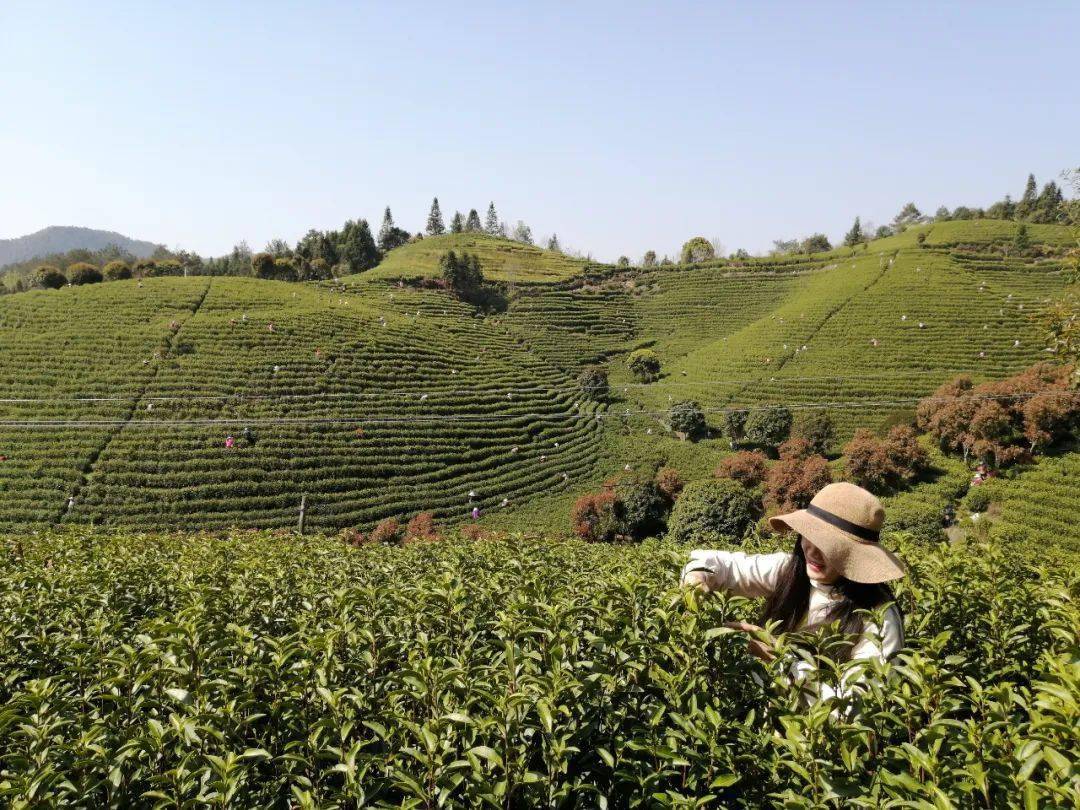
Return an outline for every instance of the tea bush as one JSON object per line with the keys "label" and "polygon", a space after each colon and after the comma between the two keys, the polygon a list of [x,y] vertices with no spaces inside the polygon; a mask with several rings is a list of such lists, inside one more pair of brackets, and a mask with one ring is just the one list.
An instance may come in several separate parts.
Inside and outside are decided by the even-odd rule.
{"label": "tea bush", "polygon": [[[724,620],[753,618],[760,606],[740,598],[681,591],[675,586],[686,548],[653,542],[635,546],[512,540],[350,547],[339,541],[266,533],[169,537],[72,531],[5,538],[0,549],[0,803],[9,807],[535,807],[847,806],[858,807],[1068,807],[1080,799],[1077,569],[1032,565],[1031,550],[985,544],[930,549],[888,537],[913,568],[896,593],[906,615],[907,646],[871,686],[851,719],[842,699],[804,710],[777,663],[766,665],[747,655],[744,637],[718,627]],[[782,653],[796,643],[817,644],[816,639],[779,638]]]}

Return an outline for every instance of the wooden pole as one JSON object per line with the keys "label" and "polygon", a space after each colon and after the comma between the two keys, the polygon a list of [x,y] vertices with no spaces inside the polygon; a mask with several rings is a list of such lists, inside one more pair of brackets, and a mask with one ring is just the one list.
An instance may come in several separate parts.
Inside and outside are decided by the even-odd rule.
{"label": "wooden pole", "polygon": [[299,512],[298,529],[298,534],[303,535],[305,531],[306,503],[306,492],[302,496]]}

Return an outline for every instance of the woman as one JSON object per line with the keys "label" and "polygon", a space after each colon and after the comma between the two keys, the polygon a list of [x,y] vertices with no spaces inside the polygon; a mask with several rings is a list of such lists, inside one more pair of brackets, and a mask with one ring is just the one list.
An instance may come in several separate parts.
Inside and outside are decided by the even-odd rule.
{"label": "woman", "polygon": [[[844,657],[854,660],[887,659],[904,645],[903,621],[887,582],[905,576],[906,568],[897,556],[880,545],[879,534],[885,515],[879,500],[866,490],[849,483],[833,483],[820,490],[806,509],[769,519],[773,530],[797,532],[797,538],[792,552],[751,555],[742,552],[695,550],[683,571],[682,582],[708,591],[725,590],[744,597],[766,597],[761,623],[779,622],[778,631],[813,630],[834,622],[851,641]],[[849,670],[838,690],[815,681],[813,665],[800,659],[790,667],[793,679],[801,685],[808,702],[845,694],[859,672],[855,669]],[[775,656],[761,635],[762,627],[734,621],[725,626],[754,635],[749,650],[764,661]],[[884,608],[880,627],[862,612]]]}

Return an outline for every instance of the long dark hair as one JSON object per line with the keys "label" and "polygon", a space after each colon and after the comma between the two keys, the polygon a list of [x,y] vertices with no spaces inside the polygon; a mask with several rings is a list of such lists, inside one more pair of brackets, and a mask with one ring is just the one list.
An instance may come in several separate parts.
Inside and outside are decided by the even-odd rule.
{"label": "long dark hair", "polygon": [[[806,562],[801,539],[798,535],[790,558],[780,573],[776,588],[766,601],[760,622],[780,621],[779,632],[790,632],[797,629],[807,615],[811,590],[811,582],[806,570]],[[837,622],[841,633],[850,638],[853,643],[864,630],[864,617],[857,611],[873,609],[895,600],[892,591],[886,583],[864,584],[841,577],[833,584],[834,590],[843,597],[831,605],[826,615],[826,623]]]}

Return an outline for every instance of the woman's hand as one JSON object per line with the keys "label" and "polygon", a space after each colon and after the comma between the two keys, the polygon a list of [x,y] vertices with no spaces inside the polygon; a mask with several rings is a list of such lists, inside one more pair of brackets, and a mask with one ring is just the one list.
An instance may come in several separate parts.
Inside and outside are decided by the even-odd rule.
{"label": "woman's hand", "polygon": [[711,588],[708,580],[710,572],[702,570],[693,570],[686,573],[682,580],[682,586],[695,587],[704,592],[710,592]]}
{"label": "woman's hand", "polygon": [[[769,643],[760,639],[751,637],[748,641],[748,649],[751,654],[763,661],[767,662],[772,660],[776,657]],[[738,621],[726,622],[722,626],[735,630],[752,634],[764,632],[760,626],[750,623]]]}

